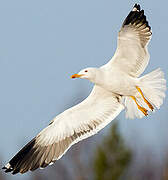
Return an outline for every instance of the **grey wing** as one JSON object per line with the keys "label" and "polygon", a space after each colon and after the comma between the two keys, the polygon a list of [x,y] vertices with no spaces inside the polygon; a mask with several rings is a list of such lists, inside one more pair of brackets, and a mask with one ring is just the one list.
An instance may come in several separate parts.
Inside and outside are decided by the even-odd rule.
{"label": "grey wing", "polygon": [[125,20],[118,35],[118,39],[117,48],[115,53],[112,59],[107,65],[112,66],[115,64],[117,66],[122,70],[134,77],[138,77],[145,69],[148,64],[149,60],[149,55],[147,47],[152,35],[151,28],[148,23],[144,14],[144,10],[141,10],[140,5],[135,4],[135,5]]}

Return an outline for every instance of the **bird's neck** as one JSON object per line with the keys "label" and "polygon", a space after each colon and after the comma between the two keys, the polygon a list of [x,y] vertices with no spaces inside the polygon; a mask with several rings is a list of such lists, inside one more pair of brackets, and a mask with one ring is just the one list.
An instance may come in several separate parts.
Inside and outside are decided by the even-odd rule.
{"label": "bird's neck", "polygon": [[95,75],[93,79],[91,79],[91,83],[92,82],[97,85],[101,86],[103,84],[104,80],[104,76],[105,76],[103,71],[101,69],[97,68],[96,71]]}

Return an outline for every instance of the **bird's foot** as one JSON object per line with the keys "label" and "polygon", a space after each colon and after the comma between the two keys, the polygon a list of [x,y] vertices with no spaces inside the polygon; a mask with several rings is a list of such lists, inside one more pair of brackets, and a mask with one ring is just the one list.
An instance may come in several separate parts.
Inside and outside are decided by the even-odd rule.
{"label": "bird's foot", "polygon": [[136,87],[136,88],[141,95],[144,101],[153,112],[154,108],[152,104],[146,99],[141,89],[137,86]]}
{"label": "bird's foot", "polygon": [[148,114],[148,110],[143,107],[142,107],[138,105],[138,109],[142,112],[143,112],[143,113],[146,117]]}
{"label": "bird's foot", "polygon": [[135,102],[139,110],[146,116],[148,115],[148,110],[138,104],[136,98],[133,96],[130,97],[135,101]]}

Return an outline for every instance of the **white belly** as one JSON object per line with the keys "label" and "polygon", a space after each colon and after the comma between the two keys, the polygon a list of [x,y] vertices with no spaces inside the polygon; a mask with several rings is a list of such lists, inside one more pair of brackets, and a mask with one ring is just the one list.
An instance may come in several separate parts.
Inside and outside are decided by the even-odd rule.
{"label": "white belly", "polygon": [[[112,92],[115,93],[122,95],[129,96],[134,96],[137,92],[136,86],[138,85],[138,79],[136,78],[134,78],[130,76],[129,75],[124,73],[125,72],[114,71],[114,72],[106,74],[105,81],[104,80],[104,85],[103,85],[106,90],[107,88],[107,90]],[[107,77],[109,78],[106,78]]]}

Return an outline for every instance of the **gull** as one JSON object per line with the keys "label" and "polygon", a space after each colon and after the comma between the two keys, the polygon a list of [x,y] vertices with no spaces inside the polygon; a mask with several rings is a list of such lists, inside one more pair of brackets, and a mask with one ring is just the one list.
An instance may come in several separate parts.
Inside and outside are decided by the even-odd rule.
{"label": "gull", "polygon": [[72,145],[95,134],[107,125],[125,108],[126,118],[141,118],[148,115],[149,111],[154,111],[155,109],[159,109],[162,104],[165,97],[166,83],[163,72],[159,68],[141,77],[139,77],[144,71],[149,61],[149,55],[147,47],[152,35],[151,28],[148,23],[144,14],[144,10],[141,9],[139,4],[135,4],[132,10],[126,18],[119,32],[116,52],[109,62],[99,68],[87,68],[82,70],[78,73],[71,76],[71,78],[77,78],[86,79],[95,84],[90,95],[83,101],[77,105],[66,110],[54,118],[48,126],[44,129],[26,145],[4,166],[5,172],[12,172],[12,174],[20,173],[24,173],[28,171],[33,171],[39,168],[44,168],[50,164],[52,164],[63,156]]}

